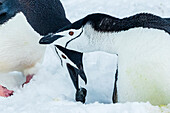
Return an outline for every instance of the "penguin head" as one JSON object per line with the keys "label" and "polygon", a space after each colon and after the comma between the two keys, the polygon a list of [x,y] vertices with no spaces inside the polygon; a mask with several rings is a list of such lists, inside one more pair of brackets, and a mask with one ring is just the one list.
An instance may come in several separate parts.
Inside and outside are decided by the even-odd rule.
{"label": "penguin head", "polygon": [[19,5],[17,0],[0,0],[0,24],[3,24],[16,15],[20,10]]}
{"label": "penguin head", "polygon": [[59,30],[55,33],[52,34],[52,33],[42,38],[39,42],[41,44],[49,44],[60,45],[68,49],[69,49],[81,52],[90,52],[86,48],[90,47],[89,42],[91,36],[89,35],[91,34],[87,32],[89,31],[86,26],[90,26],[88,27],[92,28],[93,23],[90,18],[94,16],[94,13],[93,15],[89,15],[69,25]]}
{"label": "penguin head", "polygon": [[61,61],[61,65],[67,68],[68,71],[75,87],[78,91],[79,87],[78,76],[80,76],[84,81],[86,85],[87,83],[87,79],[84,71],[83,64],[83,53],[78,52],[64,48],[64,47],[57,45],[55,47],[56,52],[59,57]]}
{"label": "penguin head", "polygon": [[91,52],[96,51],[100,49],[98,46],[100,44],[97,44],[99,40],[104,40],[100,38],[101,35],[107,32],[112,32],[108,30],[110,30],[110,26],[115,25],[115,23],[120,19],[115,18],[105,14],[101,14],[97,13],[98,14],[91,14],[61,29],[56,32],[57,33],[50,34],[42,38],[39,42],[41,44],[49,44],[60,45],[68,49],[69,49],[81,52]]}
{"label": "penguin head", "polygon": [[[82,42],[84,42],[84,45],[87,41],[86,37],[84,35],[84,25],[82,24],[83,20],[82,19],[78,21],[65,27],[61,29],[55,33],[51,33],[42,38],[39,42],[41,44],[49,44],[60,45],[66,48],[70,49],[75,50],[77,51],[78,47],[80,49],[83,44]],[[81,52],[83,51],[78,51]]]}

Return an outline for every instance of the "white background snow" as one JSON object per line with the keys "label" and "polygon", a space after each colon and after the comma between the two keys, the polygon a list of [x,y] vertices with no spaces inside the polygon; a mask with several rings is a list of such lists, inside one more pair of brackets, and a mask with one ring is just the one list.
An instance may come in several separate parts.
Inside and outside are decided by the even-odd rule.
{"label": "white background snow", "polygon": [[[84,65],[86,73],[88,80],[88,85],[84,87],[88,90],[87,100],[86,104],[77,103],[74,99],[75,91],[74,87],[68,74],[66,70],[61,67],[59,57],[58,59],[51,49],[52,48],[47,48],[46,54],[44,59],[43,66],[38,73],[29,84],[22,88],[21,85],[23,83],[24,79],[20,73],[15,72],[7,74],[1,74],[0,77],[2,78],[0,81],[1,84],[15,91],[14,95],[8,98],[0,97],[0,113],[170,113],[170,105],[164,107],[152,106],[149,102],[145,103],[136,103],[138,102],[130,103],[124,103],[112,104],[111,100],[112,98],[114,76],[116,64],[116,56],[102,52],[90,53],[84,55]],[[165,17],[170,17],[170,0],[106,0],[61,0],[64,6],[66,11],[67,17],[73,22],[87,15],[87,14],[99,12],[109,14],[113,16],[123,18],[137,13],[144,12],[148,12]]]}

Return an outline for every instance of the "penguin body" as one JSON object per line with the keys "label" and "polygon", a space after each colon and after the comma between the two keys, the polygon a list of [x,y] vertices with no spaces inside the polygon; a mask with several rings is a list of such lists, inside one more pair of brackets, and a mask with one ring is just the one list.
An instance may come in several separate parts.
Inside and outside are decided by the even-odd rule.
{"label": "penguin body", "polygon": [[0,40],[1,40],[0,43],[1,46],[0,51],[1,51],[0,56],[1,61],[0,62],[0,72],[4,72],[19,71],[24,72],[24,75],[33,74],[35,74],[35,72],[30,70],[30,73],[29,71],[32,67],[36,66],[39,61],[39,64],[44,55],[45,49],[45,47],[39,45],[38,43],[38,39],[40,39],[40,35],[36,32],[34,30],[29,24],[26,19],[22,12],[17,14],[17,15],[8,21],[5,25],[1,25],[0,28],[0,35],[1,33]]}
{"label": "penguin body", "polygon": [[[0,65],[1,67],[0,72],[19,71],[26,73],[24,75],[36,73],[33,72],[29,72],[29,68],[32,71],[32,67],[36,66],[37,63],[41,61],[44,55],[45,49],[46,48],[38,43],[38,42],[41,36],[46,35],[51,32],[57,31],[59,28],[70,23],[67,19],[66,19],[64,10],[59,0],[51,0],[47,2],[43,0],[43,1],[22,0],[22,1],[17,0],[11,1],[13,0],[6,0],[2,2],[2,7],[1,11],[4,11],[5,15],[10,16],[4,20],[6,21],[2,21],[4,19],[1,19],[0,32],[1,35],[0,40],[1,46],[0,50],[1,52],[0,57],[3,61],[0,61]],[[49,14],[49,18],[51,16],[57,17],[54,19],[50,19],[43,16],[44,17],[40,16],[44,14]],[[53,22],[53,24],[58,26],[57,28],[52,26],[48,27],[51,23],[52,22]],[[12,11],[13,15],[10,15]],[[56,9],[54,7],[58,6]],[[42,7],[46,6],[46,8]],[[4,18],[3,16],[2,14],[2,18]],[[37,19],[41,18],[41,20]],[[52,8],[54,9],[49,9]],[[44,30],[41,29],[43,28]]]}
{"label": "penguin body", "polygon": [[[43,59],[46,47],[39,44],[38,42],[40,38],[44,35],[47,35],[48,33],[55,32],[60,28],[71,23],[69,21],[66,17],[62,4],[59,0],[48,0],[50,1],[43,0],[39,1],[29,0],[0,0],[0,73],[15,71],[19,71],[23,73],[26,77],[26,81],[24,84],[29,82],[33,75],[35,75],[40,67],[41,62]],[[53,17],[55,18],[50,18]],[[53,27],[56,26],[58,27]]]}
{"label": "penguin body", "polygon": [[87,90],[81,86],[79,88],[79,77],[77,76],[80,76],[83,81],[84,81],[86,85],[87,83],[87,79],[84,71],[82,62],[83,60],[83,53],[82,53],[75,51],[69,50],[58,45],[56,45],[55,48],[55,50],[61,61],[61,65],[67,69],[69,73],[71,79],[76,90],[75,100],[80,102],[85,103],[85,98],[87,94]]}
{"label": "penguin body", "polygon": [[170,101],[169,97],[170,95],[170,84],[169,80],[170,76],[170,60],[170,24],[169,19],[162,18],[154,15],[150,14],[141,13],[133,16],[121,19],[115,18],[108,15],[102,14],[95,14],[89,15],[82,19],[76,22],[71,25],[67,26],[55,33],[47,36],[41,39],[39,43],[45,44],[49,44],[60,45],[69,49],[81,52],[106,51],[106,52],[118,55],[118,70],[117,91],[117,96],[118,102],[136,102],[134,101],[142,102],[146,102],[148,101],[153,104],[156,105],[168,104]]}

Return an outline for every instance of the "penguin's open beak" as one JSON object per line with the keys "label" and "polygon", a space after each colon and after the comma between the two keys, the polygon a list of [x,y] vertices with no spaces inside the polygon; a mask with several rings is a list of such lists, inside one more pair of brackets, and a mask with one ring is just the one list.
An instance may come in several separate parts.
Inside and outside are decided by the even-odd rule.
{"label": "penguin's open beak", "polygon": [[71,65],[70,63],[66,63],[67,68],[71,78],[76,89],[79,90],[78,77],[79,74],[80,76],[84,81],[86,85],[87,84],[87,80],[83,67],[82,59],[83,57],[83,53],[78,52],[76,51],[70,50],[58,45],[55,45],[57,48],[58,49],[64,53],[71,61],[74,65],[75,63],[75,66]]}
{"label": "penguin's open beak", "polygon": [[54,42],[56,40],[64,36],[60,35],[54,35],[51,33],[47,35],[40,39],[39,43],[42,44],[50,44]]}

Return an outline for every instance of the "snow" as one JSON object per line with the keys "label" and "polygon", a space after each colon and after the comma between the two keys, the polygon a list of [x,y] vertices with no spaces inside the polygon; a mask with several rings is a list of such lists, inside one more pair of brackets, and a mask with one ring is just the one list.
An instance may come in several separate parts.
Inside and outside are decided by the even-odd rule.
{"label": "snow", "polygon": [[[129,102],[125,103],[112,104],[113,83],[117,56],[101,52],[89,53],[84,55],[84,66],[88,81],[88,85],[84,86],[82,81],[81,85],[87,89],[88,91],[86,104],[77,103],[74,99],[75,91],[74,87],[68,74],[66,70],[61,67],[59,58],[56,55],[51,48],[48,47],[46,53],[42,68],[41,68],[37,74],[30,83],[23,88],[21,86],[25,78],[20,73],[14,72],[7,74],[1,74],[0,77],[3,79],[0,79],[0,83],[5,86],[15,91],[14,95],[8,98],[0,97],[0,113],[114,113],[166,113],[170,112],[170,105],[159,107],[161,106],[152,106],[149,102],[145,103],[140,103],[136,102],[130,103]],[[150,1],[146,0],[97,0],[61,0],[64,6],[66,11],[67,17],[73,22],[87,15],[87,14],[99,12],[122,18],[128,16],[141,12],[149,12],[164,17],[168,17],[170,14],[170,0],[154,0]]]}

